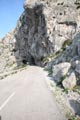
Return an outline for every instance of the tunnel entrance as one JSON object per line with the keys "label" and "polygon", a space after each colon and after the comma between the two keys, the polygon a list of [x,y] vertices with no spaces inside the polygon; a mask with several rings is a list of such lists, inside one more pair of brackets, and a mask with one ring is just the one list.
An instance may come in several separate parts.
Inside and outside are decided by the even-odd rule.
{"label": "tunnel entrance", "polygon": [[22,60],[23,65],[24,64],[27,64],[27,60]]}
{"label": "tunnel entrance", "polygon": [[28,59],[23,59],[22,62],[24,65],[30,64],[28,65],[36,65],[35,60],[33,56],[29,56]]}
{"label": "tunnel entrance", "polygon": [[32,65],[36,65],[35,60],[33,56],[31,56],[30,61],[31,66]]}

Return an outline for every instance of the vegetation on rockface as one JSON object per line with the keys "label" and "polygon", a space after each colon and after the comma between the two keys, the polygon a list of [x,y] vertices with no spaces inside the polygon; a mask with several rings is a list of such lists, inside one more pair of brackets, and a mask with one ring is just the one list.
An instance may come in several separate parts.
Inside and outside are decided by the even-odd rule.
{"label": "vegetation on rockface", "polygon": [[60,84],[61,86],[64,79],[65,79],[67,75],[63,75],[65,76],[62,76],[60,80],[59,80],[57,84],[59,86]]}
{"label": "vegetation on rockface", "polygon": [[73,91],[79,93],[80,95],[80,85],[76,85],[73,89]]}
{"label": "vegetation on rockface", "polygon": [[67,49],[66,48],[72,44],[72,40],[69,39],[63,42],[65,43],[62,44],[62,48],[61,48],[63,51]]}
{"label": "vegetation on rockface", "polygon": [[66,114],[67,119],[70,120],[80,120],[80,118],[75,116],[76,115],[72,115],[69,113],[70,114]]}
{"label": "vegetation on rockface", "polygon": [[56,53],[53,53],[49,55],[43,59],[43,62],[47,62],[47,63],[51,61],[53,59],[59,56],[57,55],[60,55],[61,51],[57,51]]}
{"label": "vegetation on rockface", "polygon": [[61,55],[66,49],[68,47],[72,44],[72,40],[68,39],[69,40],[64,41],[60,50],[56,52],[52,53],[46,57],[44,57],[42,62],[45,63],[47,63],[53,60]]}
{"label": "vegetation on rockface", "polygon": [[52,69],[45,68],[44,70],[48,72],[48,76],[51,76],[53,72]]}

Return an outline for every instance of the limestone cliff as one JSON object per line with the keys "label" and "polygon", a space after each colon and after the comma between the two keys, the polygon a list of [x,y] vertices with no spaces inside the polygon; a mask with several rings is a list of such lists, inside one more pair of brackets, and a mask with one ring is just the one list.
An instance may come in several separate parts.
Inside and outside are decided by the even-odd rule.
{"label": "limestone cliff", "polygon": [[24,11],[18,21],[15,34],[16,44],[16,52],[18,57],[17,62],[18,64],[25,63],[29,62],[31,64],[35,64],[41,66],[43,66],[47,63],[45,62],[43,63],[45,57],[49,56],[50,54],[55,53],[61,49],[64,42],[68,40],[72,41],[73,36],[79,31],[80,31],[80,16],[79,12],[80,12],[79,6],[80,4],[78,1],[74,0],[52,0],[37,0],[31,1],[27,0],[29,1],[25,1],[24,6]]}
{"label": "limestone cliff", "polygon": [[14,30],[11,31],[4,36],[5,37],[1,39],[0,42],[0,74],[3,73],[8,72],[12,70],[17,66],[15,57],[13,51],[12,53],[14,46]]}

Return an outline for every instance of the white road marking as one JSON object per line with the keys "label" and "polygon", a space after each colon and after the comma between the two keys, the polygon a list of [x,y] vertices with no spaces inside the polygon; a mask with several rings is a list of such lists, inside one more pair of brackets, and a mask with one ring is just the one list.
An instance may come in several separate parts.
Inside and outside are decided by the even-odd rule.
{"label": "white road marking", "polygon": [[13,92],[7,99],[0,107],[0,111],[3,109],[10,100],[15,94],[15,92]]}

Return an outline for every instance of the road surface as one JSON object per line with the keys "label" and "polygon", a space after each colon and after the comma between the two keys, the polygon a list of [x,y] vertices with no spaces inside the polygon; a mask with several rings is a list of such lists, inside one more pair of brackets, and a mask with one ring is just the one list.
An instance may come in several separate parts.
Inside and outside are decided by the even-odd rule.
{"label": "road surface", "polygon": [[33,67],[28,67],[27,69],[17,73],[11,76],[9,76],[2,80],[0,80],[0,117],[1,115],[0,120],[65,120],[65,118],[61,111],[58,107],[55,101],[51,92],[48,87],[48,86],[46,82],[47,77],[46,77],[45,73],[42,68],[31,66]]}

